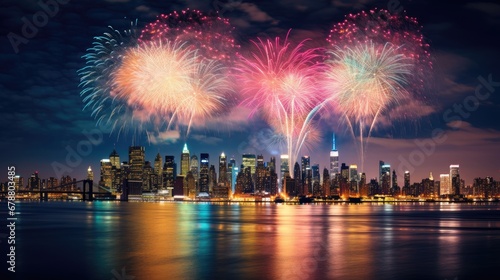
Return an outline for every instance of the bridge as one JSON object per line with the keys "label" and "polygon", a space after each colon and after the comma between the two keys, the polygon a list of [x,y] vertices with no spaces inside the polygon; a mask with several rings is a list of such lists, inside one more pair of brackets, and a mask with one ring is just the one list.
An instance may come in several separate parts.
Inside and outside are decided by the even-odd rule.
{"label": "bridge", "polygon": [[[92,201],[95,199],[99,199],[99,197],[110,197],[111,193],[109,189],[99,186],[99,189],[105,192],[94,192],[93,187],[93,181],[85,179],[85,180],[74,181],[64,184],[59,185],[51,188],[41,188],[38,190],[20,190],[16,191],[16,194],[28,194],[39,193],[40,201],[47,201],[49,194],[80,194],[82,197],[82,201]],[[64,188],[70,186],[72,187],[77,185],[78,183],[82,183],[82,188],[75,190],[64,190]],[[0,192],[0,197],[6,197],[9,192]]]}

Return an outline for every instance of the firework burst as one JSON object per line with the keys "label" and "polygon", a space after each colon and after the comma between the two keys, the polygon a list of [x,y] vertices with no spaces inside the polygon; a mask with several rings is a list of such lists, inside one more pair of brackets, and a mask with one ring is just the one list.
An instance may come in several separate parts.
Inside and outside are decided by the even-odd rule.
{"label": "firework burst", "polygon": [[[294,163],[304,143],[310,136],[317,135],[309,117],[310,113],[322,99],[321,93],[317,86],[317,75],[320,69],[318,61],[320,57],[318,49],[306,49],[303,41],[294,46],[287,40],[288,35],[282,43],[278,37],[274,41],[259,39],[253,42],[253,51],[247,56],[241,56],[237,67],[238,77],[241,82],[242,90],[244,95],[242,104],[251,108],[253,113],[261,110],[266,121],[272,126],[276,133],[283,135],[287,146],[287,152],[290,158],[290,162]],[[290,164],[290,171],[294,165]]]}
{"label": "firework burst", "polygon": [[412,67],[411,60],[398,52],[398,48],[389,44],[378,47],[372,43],[357,46],[352,49],[348,48],[338,48],[334,51],[328,51],[333,58],[326,63],[327,69],[324,74],[323,86],[330,95],[326,100],[340,109],[351,129],[353,135],[356,126],[359,130],[362,168],[364,160],[364,130],[368,127],[368,138],[379,115],[392,106],[397,104],[410,93],[406,90]]}
{"label": "firework burst", "polygon": [[430,52],[430,45],[425,41],[421,31],[422,28],[416,18],[407,16],[405,13],[397,14],[391,14],[389,11],[381,9],[374,9],[367,12],[363,11],[357,14],[351,14],[347,15],[345,20],[339,23],[335,24],[331,30],[327,40],[333,48],[340,48],[344,49],[359,45],[372,43],[378,46],[382,46],[388,43],[398,47],[397,52],[407,58],[412,66],[412,74],[411,81],[414,98],[418,98],[424,91],[425,80],[425,76],[432,67]]}
{"label": "firework burst", "polygon": [[132,29],[123,34],[111,28],[111,32],[95,38],[94,47],[89,49],[85,57],[88,65],[80,70],[82,91],[80,91],[87,108],[92,108],[92,115],[100,122],[111,124],[114,130],[120,131],[131,128],[137,132],[141,130],[152,131],[170,130],[172,126],[186,126],[188,135],[194,119],[201,123],[207,119],[219,114],[226,105],[230,91],[225,67],[218,61],[206,58],[196,49],[183,42],[163,40],[139,44]]}
{"label": "firework burst", "polygon": [[157,20],[147,25],[143,30],[139,38],[140,42],[148,44],[148,42],[168,39],[182,42],[186,42],[192,47],[199,50],[199,53],[206,58],[215,59],[224,62],[233,62],[239,46],[235,44],[235,40],[232,35],[233,28],[227,19],[219,17],[217,14],[206,14],[196,10],[187,9],[179,12],[175,11],[169,14],[162,14],[158,16]]}

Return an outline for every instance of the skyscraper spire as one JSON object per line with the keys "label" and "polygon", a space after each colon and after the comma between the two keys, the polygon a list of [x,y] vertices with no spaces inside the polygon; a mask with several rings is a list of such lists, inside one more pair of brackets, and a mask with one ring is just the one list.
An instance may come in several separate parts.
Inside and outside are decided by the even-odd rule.
{"label": "skyscraper spire", "polygon": [[336,137],[335,133],[333,133],[332,150],[333,151],[337,150],[336,147]]}
{"label": "skyscraper spire", "polygon": [[187,147],[187,143],[185,143],[183,149],[183,153],[185,153],[189,154],[189,151]]}

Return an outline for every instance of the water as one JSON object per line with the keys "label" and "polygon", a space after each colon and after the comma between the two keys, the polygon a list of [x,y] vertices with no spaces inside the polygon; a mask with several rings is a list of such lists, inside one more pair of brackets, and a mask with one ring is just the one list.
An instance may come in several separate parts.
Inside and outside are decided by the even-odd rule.
{"label": "water", "polygon": [[[16,279],[261,279],[500,279],[500,206],[496,204],[393,204],[322,205],[227,204],[189,203],[57,202],[26,202],[17,204],[18,218],[16,233]],[[6,274],[6,239],[1,243],[2,279],[12,279],[12,273]],[[3,210],[0,224],[8,224]],[[6,203],[0,203],[1,210],[6,208]]]}

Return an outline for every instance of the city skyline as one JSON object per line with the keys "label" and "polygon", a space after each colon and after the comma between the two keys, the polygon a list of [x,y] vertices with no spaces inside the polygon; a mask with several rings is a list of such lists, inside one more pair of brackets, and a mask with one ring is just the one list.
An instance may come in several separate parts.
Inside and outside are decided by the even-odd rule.
{"label": "city skyline", "polygon": [[[499,153],[500,124],[495,121],[500,102],[496,91],[500,77],[496,66],[498,43],[488,41],[488,34],[496,34],[499,30],[497,4],[460,2],[430,4],[436,12],[427,14],[425,4],[401,1],[396,5],[391,1],[368,1],[361,3],[345,3],[341,1],[320,4],[297,0],[292,2],[256,3],[236,1],[223,12],[232,24],[242,53],[248,50],[250,40],[260,37],[284,36],[291,27],[290,37],[295,40],[310,38],[313,45],[323,46],[329,30],[334,24],[342,21],[346,15],[376,8],[389,9],[390,2],[398,10],[403,7],[408,15],[418,18],[425,39],[430,42],[434,77],[427,82],[431,85],[424,107],[409,103],[398,109],[414,112],[419,117],[392,121],[390,114],[379,118],[380,127],[373,131],[365,152],[364,170],[353,138],[342,119],[319,118],[321,140],[299,154],[298,160],[304,155],[309,155],[314,163],[330,168],[331,135],[336,132],[340,163],[355,165],[370,178],[377,177],[379,160],[386,162],[396,168],[400,183],[407,168],[417,178],[425,178],[431,171],[436,177],[447,172],[450,164],[460,164],[461,176],[470,185],[475,177],[500,177],[500,166],[496,158]],[[215,155],[225,152],[228,158],[239,158],[245,153],[279,158],[283,152],[269,139],[272,134],[271,128],[258,116],[249,117],[251,113],[240,108],[230,113],[227,118],[204,126],[195,123],[190,134],[186,136],[175,130],[148,138],[144,133],[123,132],[119,135],[96,125],[88,110],[83,110],[84,105],[79,94],[77,70],[86,63],[80,58],[91,45],[93,36],[99,36],[109,24],[122,31],[135,17],[143,26],[160,14],[187,8],[199,9],[203,11],[222,11],[216,2],[189,1],[173,4],[158,4],[146,1],[141,5],[133,1],[103,1],[103,7],[94,8],[96,2],[60,4],[58,12],[48,18],[47,23],[37,28],[36,34],[15,48],[8,37],[10,33],[21,34],[25,18],[30,21],[34,13],[44,10],[37,3],[5,2],[6,9],[2,9],[0,60],[5,68],[0,77],[0,86],[2,94],[0,130],[5,131],[0,141],[1,164],[14,165],[23,177],[28,177],[36,170],[50,178],[56,175],[53,163],[57,162],[71,169],[66,175],[84,179],[89,165],[96,171],[100,160],[116,147],[117,151],[126,151],[131,144],[145,147],[146,158],[153,160],[157,153],[175,155],[177,161],[186,142],[192,154],[210,153],[210,164],[217,164]],[[84,141],[90,141],[90,151],[84,150],[75,166],[68,165],[66,157],[80,148],[85,149]],[[101,141],[92,142],[84,133],[99,129]],[[6,174],[0,176],[0,181],[6,181]]]}

